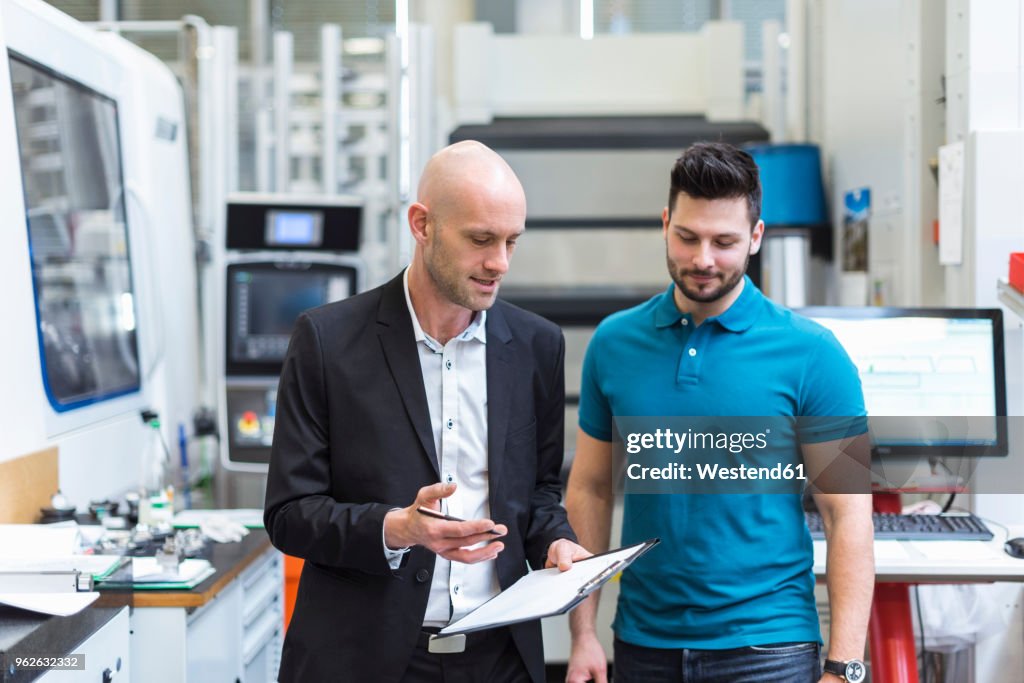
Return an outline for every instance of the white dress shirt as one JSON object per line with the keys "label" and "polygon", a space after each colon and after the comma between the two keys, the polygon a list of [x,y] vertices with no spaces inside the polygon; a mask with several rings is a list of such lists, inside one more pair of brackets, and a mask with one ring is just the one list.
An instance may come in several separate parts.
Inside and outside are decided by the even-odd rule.
{"label": "white dress shirt", "polygon": [[[489,518],[488,485],[486,335],[486,311],[479,312],[463,332],[442,345],[423,331],[410,301],[407,268],[403,276],[404,291],[415,336],[442,481],[458,484],[455,494],[441,501],[443,512],[465,519]],[[454,563],[437,556],[424,621],[425,626],[440,626],[460,618],[497,594],[500,590],[494,560],[472,564]],[[384,547],[392,568],[398,569],[403,551],[392,551]]]}

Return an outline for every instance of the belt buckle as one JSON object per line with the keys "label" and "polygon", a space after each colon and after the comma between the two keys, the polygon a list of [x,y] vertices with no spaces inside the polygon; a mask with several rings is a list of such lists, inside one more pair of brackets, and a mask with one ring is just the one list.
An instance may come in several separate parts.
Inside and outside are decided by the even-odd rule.
{"label": "belt buckle", "polygon": [[466,648],[466,634],[444,635],[433,634],[429,637],[428,644],[428,652],[435,654],[451,654],[464,652]]}

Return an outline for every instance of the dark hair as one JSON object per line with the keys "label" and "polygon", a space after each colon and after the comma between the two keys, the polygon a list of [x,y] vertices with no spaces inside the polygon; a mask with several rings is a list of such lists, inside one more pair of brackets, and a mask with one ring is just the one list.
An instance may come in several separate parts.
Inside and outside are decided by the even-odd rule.
{"label": "dark hair", "polygon": [[752,230],[760,218],[762,194],[758,168],[752,157],[747,153],[727,143],[713,142],[699,142],[688,147],[676,161],[670,174],[669,214],[673,211],[678,194],[682,192],[691,197],[705,199],[727,199],[746,198]]}

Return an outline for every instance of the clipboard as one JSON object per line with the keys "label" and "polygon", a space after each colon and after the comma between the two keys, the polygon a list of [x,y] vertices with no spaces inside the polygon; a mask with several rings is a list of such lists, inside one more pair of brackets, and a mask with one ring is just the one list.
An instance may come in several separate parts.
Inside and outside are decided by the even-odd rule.
{"label": "clipboard", "polygon": [[514,584],[485,603],[469,614],[441,629],[438,638],[494,628],[566,613],[645,553],[660,542],[655,538],[644,542],[603,553],[575,562],[570,570],[562,572],[555,568],[533,571],[522,577]]}

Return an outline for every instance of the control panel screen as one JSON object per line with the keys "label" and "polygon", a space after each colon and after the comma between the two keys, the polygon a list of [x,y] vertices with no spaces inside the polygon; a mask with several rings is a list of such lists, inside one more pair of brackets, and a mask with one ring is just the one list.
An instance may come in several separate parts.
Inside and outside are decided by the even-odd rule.
{"label": "control panel screen", "polygon": [[318,211],[301,211],[271,210],[266,213],[266,225],[265,240],[268,246],[292,246],[315,247],[321,246],[323,239],[323,213]]}
{"label": "control panel screen", "polygon": [[344,299],[355,293],[355,270],[348,266],[313,264],[237,264],[228,267],[228,330],[227,369],[229,374],[262,375],[275,375],[279,373],[296,320],[303,311],[325,304]]}

